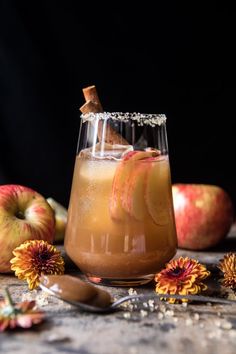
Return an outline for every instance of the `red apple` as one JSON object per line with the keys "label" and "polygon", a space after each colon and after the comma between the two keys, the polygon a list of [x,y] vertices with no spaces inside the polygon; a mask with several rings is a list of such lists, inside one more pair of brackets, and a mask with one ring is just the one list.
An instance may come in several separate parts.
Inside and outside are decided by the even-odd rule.
{"label": "red apple", "polygon": [[174,184],[172,187],[174,207],[178,242],[178,247],[193,250],[203,250],[215,246],[226,237],[229,230],[233,222],[234,216],[234,210],[232,201],[228,194],[220,187],[212,185],[198,184]]}
{"label": "red apple", "polygon": [[47,241],[52,244],[55,232],[55,221],[54,212],[44,197],[35,191],[27,187],[19,185],[1,185],[0,188],[0,272],[8,272],[11,270],[10,265],[10,259],[13,257],[12,252],[15,248],[25,241],[32,239],[39,239]]}

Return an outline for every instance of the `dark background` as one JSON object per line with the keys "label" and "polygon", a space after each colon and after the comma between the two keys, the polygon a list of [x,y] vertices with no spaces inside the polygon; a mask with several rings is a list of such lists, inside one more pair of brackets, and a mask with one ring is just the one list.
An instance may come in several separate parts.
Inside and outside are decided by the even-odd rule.
{"label": "dark background", "polygon": [[217,184],[227,190],[236,204],[235,161],[236,147],[234,129],[236,116],[235,101],[236,90],[235,83],[235,11],[225,3],[219,7],[214,3],[212,7],[187,5],[182,2],[157,1],[154,8],[152,2],[129,3],[113,2],[83,3],[79,1],[31,1],[0,0],[0,94],[0,184],[11,183],[23,184],[33,188],[46,197],[50,196],[67,206],[69,198],[79,127],[79,106],[83,104],[82,88],[95,83],[104,108],[108,111],[135,111],[151,113],[166,113],[168,120],[168,136],[173,182]]}

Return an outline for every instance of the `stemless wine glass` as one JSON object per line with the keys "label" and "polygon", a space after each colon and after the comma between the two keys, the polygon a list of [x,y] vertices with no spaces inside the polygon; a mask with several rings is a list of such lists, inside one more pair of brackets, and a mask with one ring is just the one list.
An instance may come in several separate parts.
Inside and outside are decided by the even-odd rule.
{"label": "stemless wine glass", "polygon": [[125,113],[105,113],[91,113],[81,116],[81,123],[68,214],[68,220],[65,238],[65,250],[69,256],[90,281],[104,285],[135,286],[147,283],[153,279],[155,274],[176,254],[177,241],[173,206],[166,126],[166,116],[155,114]]}

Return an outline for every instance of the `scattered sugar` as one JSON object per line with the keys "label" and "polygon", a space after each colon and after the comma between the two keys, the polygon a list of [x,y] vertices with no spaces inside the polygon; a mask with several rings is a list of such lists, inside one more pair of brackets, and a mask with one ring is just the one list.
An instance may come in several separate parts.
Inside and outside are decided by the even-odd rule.
{"label": "scattered sugar", "polygon": [[165,316],[168,317],[173,317],[174,315],[174,311],[172,310],[168,310],[165,312]]}
{"label": "scattered sugar", "polygon": [[222,335],[222,330],[228,330],[231,336],[233,332],[235,332],[235,336],[236,335],[236,331],[234,331],[232,329],[233,326],[232,323],[227,320],[221,319],[216,319],[214,320],[214,324],[217,328],[215,330],[208,333],[208,338],[212,339],[216,338],[220,338]]}
{"label": "scattered sugar", "polygon": [[137,295],[137,291],[132,288],[129,288],[128,290],[128,294],[131,295]]}
{"label": "scattered sugar", "polygon": [[36,301],[36,305],[39,307],[41,307],[45,306],[49,304],[49,294],[45,292],[38,292],[37,290],[33,290],[22,294],[21,301]]}
{"label": "scattered sugar", "polygon": [[36,302],[38,306],[42,307],[45,306],[49,304],[49,302],[48,298],[49,294],[43,293],[42,294],[38,294],[36,298]]}
{"label": "scattered sugar", "polygon": [[166,306],[164,304],[160,304],[160,307],[159,308],[162,313],[165,313],[166,311]]}
{"label": "scattered sugar", "polygon": [[191,318],[187,318],[185,321],[186,326],[191,326],[193,324],[193,320]]}
{"label": "scattered sugar", "polygon": [[140,310],[141,317],[145,317],[148,316],[148,312],[144,310]]}
{"label": "scattered sugar", "polygon": [[216,329],[216,330],[209,332],[207,336],[209,339],[217,339],[221,338],[222,334],[222,330],[220,329]]}
{"label": "scattered sugar", "polygon": [[158,312],[157,314],[157,318],[160,320],[162,320],[164,318],[164,314],[162,312]]}
{"label": "scattered sugar", "polygon": [[33,290],[22,294],[21,301],[35,301],[37,296],[37,290]]}
{"label": "scattered sugar", "polygon": [[124,311],[123,316],[125,319],[130,319],[131,317],[131,316],[130,312],[125,312]]}
{"label": "scattered sugar", "polygon": [[232,323],[226,320],[224,321],[222,321],[220,327],[221,328],[227,330],[228,330],[232,329],[233,325],[232,327]]}
{"label": "scattered sugar", "polygon": [[228,332],[230,337],[236,337],[236,330],[229,330],[229,332]]}
{"label": "scattered sugar", "polygon": [[217,318],[214,322],[215,326],[220,327],[221,325],[221,321],[218,319]]}
{"label": "scattered sugar", "polygon": [[155,307],[155,303],[154,300],[150,300],[152,299],[148,300],[148,304],[150,308],[154,308]]}
{"label": "scattered sugar", "polygon": [[56,333],[52,333],[46,335],[48,336],[43,340],[49,343],[58,343],[67,342],[71,340],[70,337],[69,337],[63,333],[59,333],[60,332]]}
{"label": "scattered sugar", "polygon": [[130,303],[128,307],[130,311],[133,311],[134,307],[134,305]]}

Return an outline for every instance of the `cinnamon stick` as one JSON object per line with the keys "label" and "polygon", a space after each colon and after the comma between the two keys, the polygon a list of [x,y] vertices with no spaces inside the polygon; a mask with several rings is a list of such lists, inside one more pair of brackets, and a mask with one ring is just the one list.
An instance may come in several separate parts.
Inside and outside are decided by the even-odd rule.
{"label": "cinnamon stick", "polygon": [[98,95],[97,92],[95,85],[93,85],[82,89],[84,96],[86,102],[90,101],[96,104],[97,106],[97,112],[103,112],[103,109]]}
{"label": "cinnamon stick", "polygon": [[80,110],[83,114],[87,114],[92,112],[93,113],[98,113],[103,111],[99,111],[99,106],[95,103],[89,100],[90,101],[85,102],[80,108]]}
{"label": "cinnamon stick", "polygon": [[[90,113],[90,112],[94,113],[98,113],[103,112],[103,110],[95,85],[94,85],[86,87],[82,90],[86,101],[85,104],[80,107],[80,111],[84,114]],[[106,129],[105,142],[112,145],[116,144],[125,145],[129,145],[129,143],[119,134],[108,124],[107,123]],[[102,138],[103,128],[103,122],[101,119],[98,123],[98,138],[101,143]]]}

